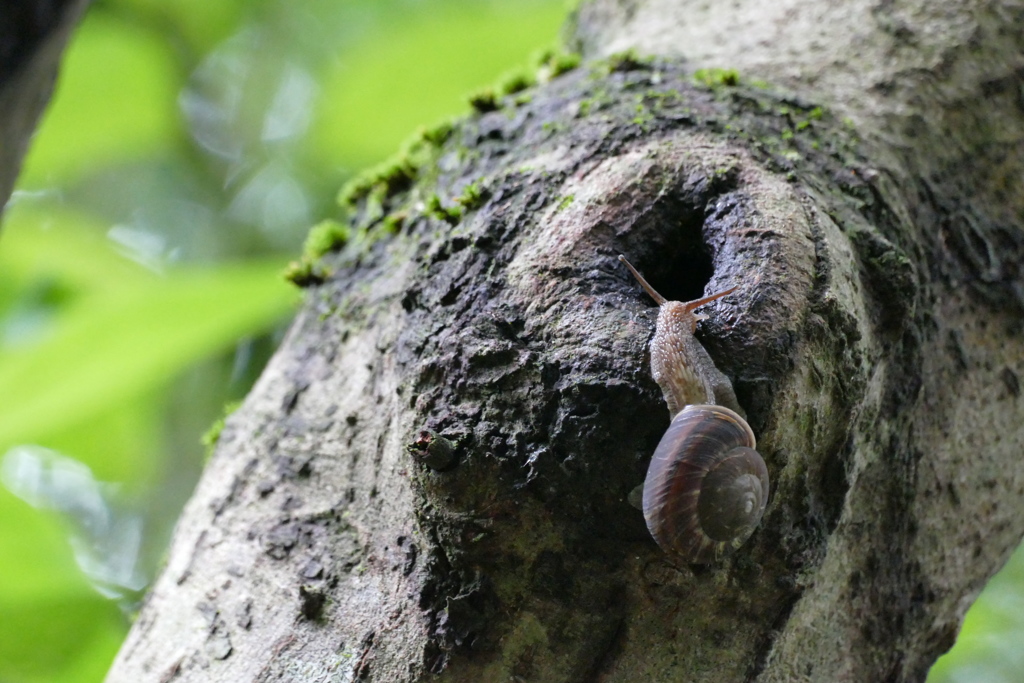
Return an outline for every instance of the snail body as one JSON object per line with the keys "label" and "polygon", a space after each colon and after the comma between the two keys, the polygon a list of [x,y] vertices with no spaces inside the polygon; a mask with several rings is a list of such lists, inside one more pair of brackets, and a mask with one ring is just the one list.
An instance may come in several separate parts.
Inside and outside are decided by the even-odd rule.
{"label": "snail body", "polygon": [[659,295],[623,257],[619,258],[660,306],[659,315],[651,350],[652,375],[661,388],[673,420],[652,457],[643,488],[642,507],[649,531],[663,551],[693,563],[708,563],[741,545],[753,532],[764,513],[769,493],[769,479],[764,460],[755,449],[756,438],[743,416],[728,378],[717,368],[694,334],[699,315],[694,313],[695,308],[732,292],[734,288],[692,302],[672,302]]}

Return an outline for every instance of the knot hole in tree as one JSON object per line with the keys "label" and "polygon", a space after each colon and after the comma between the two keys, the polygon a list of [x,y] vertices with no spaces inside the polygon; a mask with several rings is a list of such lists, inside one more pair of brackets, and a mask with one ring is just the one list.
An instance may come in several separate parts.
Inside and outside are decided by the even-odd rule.
{"label": "knot hole in tree", "polygon": [[659,183],[649,211],[643,213],[628,232],[626,250],[636,258],[635,266],[643,273],[652,286],[668,300],[685,301],[697,299],[705,295],[707,286],[715,272],[716,253],[712,242],[706,239],[705,230],[708,220],[716,214],[721,200],[737,188],[737,169],[733,167],[717,170],[700,169],[691,171],[677,167],[668,170],[667,174],[657,179]]}

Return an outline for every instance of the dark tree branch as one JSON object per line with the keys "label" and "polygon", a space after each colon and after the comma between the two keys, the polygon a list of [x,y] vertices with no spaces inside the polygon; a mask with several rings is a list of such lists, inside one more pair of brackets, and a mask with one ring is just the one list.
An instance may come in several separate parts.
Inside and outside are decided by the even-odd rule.
{"label": "dark tree branch", "polygon": [[51,95],[63,50],[71,31],[88,0],[14,0],[0,3],[0,206],[6,204],[38,120]]}

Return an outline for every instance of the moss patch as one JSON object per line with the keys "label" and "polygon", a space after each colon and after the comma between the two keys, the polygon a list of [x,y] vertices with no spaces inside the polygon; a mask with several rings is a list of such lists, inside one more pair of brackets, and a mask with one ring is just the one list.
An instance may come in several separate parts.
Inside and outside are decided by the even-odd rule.
{"label": "moss patch", "polygon": [[625,51],[613,54],[609,56],[606,62],[607,71],[610,73],[619,72],[625,72],[637,70],[645,70],[650,69],[653,62],[653,58],[648,58],[640,57],[634,50],[630,49]]}
{"label": "moss patch", "polygon": [[312,259],[320,258],[327,253],[344,247],[350,237],[350,229],[345,225],[333,220],[324,220],[313,227],[307,236],[304,246],[304,255]]}
{"label": "moss patch", "polygon": [[486,88],[469,96],[469,102],[470,106],[479,113],[484,113],[499,110],[498,96],[493,88]]}
{"label": "moss patch", "polygon": [[449,139],[454,128],[453,123],[449,120],[445,120],[431,127],[425,127],[420,130],[419,137],[433,146],[441,146]]}
{"label": "moss patch", "polygon": [[502,96],[518,93],[536,84],[536,75],[523,70],[518,70],[505,75],[499,82],[496,88],[497,93]]}
{"label": "moss patch", "polygon": [[536,77],[539,82],[546,82],[578,67],[581,63],[582,59],[579,54],[553,50],[543,52],[537,62],[537,72]]}
{"label": "moss patch", "polygon": [[438,195],[434,194],[426,200],[426,212],[430,215],[446,222],[451,225],[456,225],[461,221],[463,214],[463,208],[460,204],[448,207],[443,206]]}
{"label": "moss patch", "polygon": [[563,52],[559,50],[549,50],[541,53],[534,61],[535,67],[526,69],[519,69],[506,73],[495,85],[479,90],[468,97],[470,105],[477,113],[487,113],[501,109],[503,98],[513,95],[520,95],[511,102],[519,107],[529,103],[532,98],[523,92],[539,83],[543,83],[572,70],[579,66],[581,59],[580,54]]}
{"label": "moss patch", "polygon": [[421,169],[433,160],[437,150],[441,146],[449,139],[453,129],[452,123],[447,121],[430,128],[421,128],[402,145],[398,153],[384,162],[361,173],[344,185],[338,194],[337,201],[343,208],[354,209],[360,201],[375,194],[382,201],[399,192],[409,189],[419,177]]}
{"label": "moss patch", "polygon": [[354,207],[359,201],[367,196],[378,187],[384,187],[386,196],[407,188],[415,181],[418,171],[418,165],[406,154],[400,154],[360,174],[344,185],[339,193],[337,201],[342,206],[347,208]]}
{"label": "moss patch", "polygon": [[740,79],[738,71],[734,69],[711,68],[695,70],[693,77],[696,82],[709,87],[724,86],[734,86],[739,85]]}
{"label": "moss patch", "polygon": [[462,193],[455,201],[467,210],[473,210],[483,205],[490,194],[490,192],[478,181],[468,185],[464,188]]}
{"label": "moss patch", "polygon": [[327,253],[341,249],[350,241],[351,231],[349,227],[337,221],[328,219],[321,222],[311,228],[304,245],[303,254],[300,259],[289,264],[284,271],[284,278],[300,287],[307,287],[323,283],[329,276],[331,272],[318,261]]}
{"label": "moss patch", "polygon": [[241,405],[241,401],[235,400],[225,404],[222,415],[214,421],[205,433],[201,436],[200,441],[202,445],[206,448],[206,456],[208,460],[214,451],[222,433],[225,427],[227,418],[236,411]]}
{"label": "moss patch", "polygon": [[292,283],[301,288],[305,288],[321,284],[329,278],[331,272],[327,268],[320,264],[303,257],[298,260],[292,262],[286,266],[283,275],[284,279]]}

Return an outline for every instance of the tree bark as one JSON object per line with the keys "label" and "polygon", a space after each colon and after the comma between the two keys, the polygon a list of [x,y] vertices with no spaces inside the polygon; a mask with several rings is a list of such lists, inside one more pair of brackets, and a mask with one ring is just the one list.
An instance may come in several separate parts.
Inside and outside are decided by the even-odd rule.
{"label": "tree bark", "polygon": [[72,29],[87,4],[87,0],[14,0],[0,4],[0,209],[4,206],[9,198],[33,133],[52,92],[63,50]]}
{"label": "tree bark", "polygon": [[[919,681],[954,640],[963,612],[1024,534],[1021,402],[1024,224],[1024,71],[1024,5],[1012,2],[781,2],[687,3],[664,0],[589,0],[574,15],[571,38],[586,58],[581,68],[495,102],[486,98],[447,135],[427,134],[403,159],[353,189],[352,238],[304,271],[310,294],[286,341],[241,409],[233,415],[177,531],[169,558],[107,680],[570,681]],[[698,334],[736,389],[772,475],[771,500],[761,527],[739,551],[709,566],[685,565],[661,553],[629,500],[669,419],[647,366],[655,309],[615,258],[624,252],[670,300],[739,285],[740,290],[710,306]]]}

